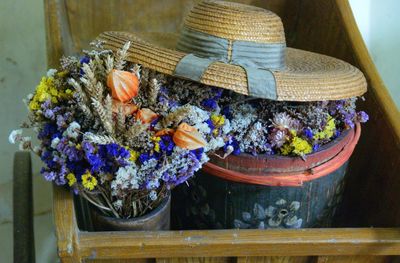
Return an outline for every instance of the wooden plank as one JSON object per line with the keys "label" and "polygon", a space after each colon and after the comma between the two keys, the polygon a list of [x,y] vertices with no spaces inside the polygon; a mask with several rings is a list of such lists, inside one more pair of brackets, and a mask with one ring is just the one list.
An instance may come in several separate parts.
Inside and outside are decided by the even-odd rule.
{"label": "wooden plank", "polygon": [[286,256],[280,257],[274,256],[276,257],[241,257],[237,258],[237,263],[313,263],[314,261],[314,257],[288,257]]}
{"label": "wooden plank", "polygon": [[79,248],[81,257],[89,257],[94,254],[98,258],[145,258],[151,256],[156,258],[175,257],[201,257],[205,255],[212,257],[259,256],[296,256],[319,255],[400,255],[400,231],[396,229],[376,229],[367,228],[363,229],[315,229],[293,230],[225,230],[203,231],[176,231],[154,232],[87,232],[79,233]]}
{"label": "wooden plank", "polygon": [[387,263],[392,262],[392,261],[391,257],[381,256],[320,256],[322,257],[318,257],[318,259],[315,263]]}
{"label": "wooden plank", "polygon": [[156,259],[156,263],[226,263],[233,262],[233,258],[221,257],[184,257],[180,258],[160,258]]}
{"label": "wooden plank", "polygon": [[155,261],[154,259],[87,259],[83,261],[86,263],[151,263]]}
{"label": "wooden plank", "polygon": [[62,263],[75,262],[80,262],[78,255],[76,243],[77,233],[78,230],[76,222],[74,207],[71,193],[65,189],[54,185],[53,188],[53,203],[54,217],[56,228],[57,245],[58,249],[58,254],[60,258]]}

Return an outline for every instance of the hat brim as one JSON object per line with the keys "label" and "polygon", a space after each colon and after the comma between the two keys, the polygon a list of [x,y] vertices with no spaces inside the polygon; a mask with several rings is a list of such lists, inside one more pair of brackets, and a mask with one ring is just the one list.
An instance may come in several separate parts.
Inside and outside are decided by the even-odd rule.
{"label": "hat brim", "polygon": [[[367,84],[364,76],[360,70],[346,62],[332,57],[302,50],[287,47],[286,54],[286,69],[272,72],[276,80],[277,100],[284,101],[310,101],[337,100],[360,96],[366,92]],[[174,34],[152,33],[134,33],[109,31],[101,34],[98,39],[104,42],[104,48],[117,51],[128,41],[132,42],[128,52],[127,60],[134,63],[140,64],[147,68],[169,75],[174,75],[175,68],[181,59],[187,54],[174,49],[178,36]],[[222,62],[215,62],[210,65],[202,76],[199,82],[203,84],[231,90],[241,94],[248,95],[248,89],[246,72],[242,67]]]}

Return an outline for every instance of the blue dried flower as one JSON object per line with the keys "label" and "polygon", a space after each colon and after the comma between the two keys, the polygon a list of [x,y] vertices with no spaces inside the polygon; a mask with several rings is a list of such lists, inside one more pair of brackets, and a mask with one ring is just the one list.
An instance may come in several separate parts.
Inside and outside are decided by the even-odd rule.
{"label": "blue dried flower", "polygon": [[[105,156],[110,155],[108,156],[116,157],[118,156],[119,150],[119,145],[115,143],[113,143],[105,145],[106,152]],[[104,149],[103,147],[105,146],[102,146],[103,150]]]}
{"label": "blue dried flower", "polygon": [[312,130],[309,128],[305,128],[303,131],[304,135],[309,139],[313,139],[313,135],[314,137]]}
{"label": "blue dried flower", "polygon": [[207,124],[210,129],[210,133],[212,133],[215,128],[216,128],[212,120],[210,119],[206,120],[206,122]]}
{"label": "blue dried flower", "polygon": [[104,169],[105,164],[103,160],[100,155],[96,154],[92,154],[88,153],[90,154],[86,154],[86,158],[89,163],[91,167],[90,169],[92,173],[95,172],[100,172],[103,167]]}
{"label": "blue dried flower", "polygon": [[168,155],[168,156],[172,153],[175,146],[175,143],[173,141],[171,136],[167,135],[163,136],[161,136],[161,140],[159,142],[160,150]]}
{"label": "blue dried flower", "polygon": [[151,159],[154,159],[155,157],[155,156],[150,154],[146,152],[144,153],[143,153],[140,155],[138,159],[139,159],[139,160],[142,164]]}
{"label": "blue dried flower", "polygon": [[319,144],[314,144],[313,147],[313,152],[314,152],[318,151],[321,145]]}
{"label": "blue dried flower", "polygon": [[81,175],[83,175],[87,170],[91,170],[90,165],[84,160],[79,160],[81,161],[73,162],[67,162],[67,164],[66,165],[69,170],[74,173],[78,181],[80,181]]}
{"label": "blue dried flower", "polygon": [[221,113],[223,115],[228,119],[231,120],[233,116],[231,110],[232,109],[228,106],[224,106],[226,107],[222,108]]}
{"label": "blue dried flower", "polygon": [[53,139],[56,137],[61,137],[61,133],[59,132],[58,131],[57,126],[52,123],[45,123],[43,127],[39,132],[38,135],[38,139],[40,140]]}
{"label": "blue dried flower", "polygon": [[93,153],[95,151],[95,147],[90,143],[86,141],[85,141],[83,142],[82,142],[81,146],[85,153]]}
{"label": "blue dried flower", "polygon": [[241,152],[240,148],[239,143],[234,137],[231,137],[225,144],[223,148],[225,153],[226,152],[228,151],[228,146],[232,146],[233,147],[233,151],[232,154],[235,155],[239,155]]}
{"label": "blue dried flower", "polygon": [[216,99],[212,99],[211,98],[207,99],[204,99],[201,103],[202,106],[208,110],[212,111],[217,109],[218,106],[216,101],[214,100]]}
{"label": "blue dried flower", "polygon": [[200,161],[202,157],[202,155],[204,152],[204,148],[197,148],[199,149],[191,150],[190,153],[191,153],[195,156],[198,161]]}
{"label": "blue dried flower", "polygon": [[[81,57],[80,62],[81,65],[86,64],[88,64],[90,61],[90,57],[86,56],[82,56],[84,57]],[[82,76],[85,74],[83,70],[81,69],[83,68],[80,68],[79,75]]]}
{"label": "blue dried flower", "polygon": [[211,89],[214,94],[215,94],[213,98],[215,100],[217,100],[221,98],[223,91],[223,89],[215,87],[212,87]]}

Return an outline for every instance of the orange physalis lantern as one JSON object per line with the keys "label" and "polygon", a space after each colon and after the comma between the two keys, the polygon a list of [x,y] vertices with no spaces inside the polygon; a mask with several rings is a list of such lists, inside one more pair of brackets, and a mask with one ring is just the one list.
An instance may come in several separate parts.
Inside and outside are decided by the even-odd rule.
{"label": "orange physalis lantern", "polygon": [[143,124],[150,123],[158,117],[158,115],[151,110],[147,108],[143,108],[139,110],[138,111],[136,117],[137,119],[141,120],[141,121]]}
{"label": "orange physalis lantern", "polygon": [[124,103],[129,101],[138,95],[139,87],[139,81],[138,77],[134,73],[126,71],[117,70],[113,69],[109,74],[107,78],[107,86],[111,89],[112,95],[114,99]]}
{"label": "orange physalis lantern", "polygon": [[184,149],[193,150],[204,147],[207,143],[206,142],[196,128],[187,124],[188,123],[181,123],[178,127],[173,136],[173,140],[175,144],[179,147]]}

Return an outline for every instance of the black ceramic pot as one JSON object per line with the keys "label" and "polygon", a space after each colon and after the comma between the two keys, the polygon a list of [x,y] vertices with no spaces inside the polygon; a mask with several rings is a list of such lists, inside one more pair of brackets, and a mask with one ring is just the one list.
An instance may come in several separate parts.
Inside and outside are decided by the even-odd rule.
{"label": "black ceramic pot", "polygon": [[90,207],[93,227],[95,231],[143,231],[170,230],[170,213],[171,195],[169,194],[161,203],[157,208],[153,210],[149,213],[143,216],[129,219],[124,219],[106,216],[102,215],[98,210],[93,207]]}

